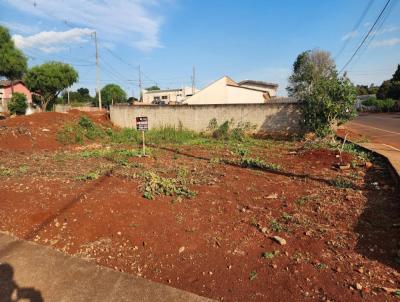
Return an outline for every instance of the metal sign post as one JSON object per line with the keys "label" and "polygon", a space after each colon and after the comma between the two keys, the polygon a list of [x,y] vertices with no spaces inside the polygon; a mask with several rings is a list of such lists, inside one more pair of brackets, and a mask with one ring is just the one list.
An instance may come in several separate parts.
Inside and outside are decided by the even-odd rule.
{"label": "metal sign post", "polygon": [[145,150],[145,131],[149,130],[148,129],[148,117],[136,117],[136,129],[142,132],[142,151],[144,157],[146,155]]}

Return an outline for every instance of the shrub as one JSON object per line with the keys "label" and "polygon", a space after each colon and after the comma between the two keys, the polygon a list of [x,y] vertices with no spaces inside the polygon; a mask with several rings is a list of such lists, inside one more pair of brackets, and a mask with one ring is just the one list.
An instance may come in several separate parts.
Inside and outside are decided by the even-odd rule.
{"label": "shrub", "polygon": [[230,125],[229,121],[226,121],[218,127],[213,133],[213,137],[219,139],[229,139],[229,131]]}
{"label": "shrub", "polygon": [[243,141],[246,139],[250,132],[255,129],[255,125],[253,125],[249,122],[239,122],[236,126],[232,128],[234,124],[234,120],[226,121],[219,126],[215,118],[213,118],[209,123],[208,130],[212,131],[212,136],[217,139]]}
{"label": "shrub", "polygon": [[376,99],[375,97],[371,97],[361,103],[365,106],[371,106],[375,107],[376,110],[380,112],[387,112],[394,111],[395,109],[396,101],[392,99]]}
{"label": "shrub", "polygon": [[57,133],[57,140],[64,144],[75,143],[83,143],[85,139],[94,140],[100,138],[104,138],[107,134],[105,130],[101,127],[94,124],[88,117],[84,116],[77,122],[79,123],[74,123],[65,125],[63,129]]}
{"label": "shrub", "polygon": [[9,103],[8,104],[8,108],[11,114],[21,115],[25,114],[25,112],[28,106],[27,103],[27,99],[24,93],[13,93],[12,97]]}

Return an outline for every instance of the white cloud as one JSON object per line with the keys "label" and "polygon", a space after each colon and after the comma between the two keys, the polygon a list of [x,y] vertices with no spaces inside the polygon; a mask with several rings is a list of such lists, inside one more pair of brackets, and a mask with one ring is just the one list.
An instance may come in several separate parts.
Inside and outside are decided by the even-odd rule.
{"label": "white cloud", "polygon": [[400,28],[400,27],[396,26],[389,26],[391,27],[387,27],[377,31],[373,31],[372,34],[377,35],[381,35],[386,33],[390,33],[396,31],[398,31]]}
{"label": "white cloud", "polygon": [[342,37],[342,41],[345,41],[353,38],[357,36],[358,34],[358,32],[356,31],[353,31],[349,32]]}
{"label": "white cloud", "polygon": [[6,0],[9,4],[22,11],[31,15],[37,16],[51,20],[61,22],[74,27],[86,27],[96,29],[100,41],[114,42],[121,41],[142,50],[149,50],[162,46],[159,37],[159,33],[162,22],[162,18],[157,12],[160,7],[160,3],[166,0],[154,0],[150,1],[142,0],[101,0],[96,1],[90,0],[36,0],[34,6],[31,1],[25,0]]}
{"label": "white cloud", "polygon": [[58,52],[66,49],[66,46],[75,43],[79,43],[86,42],[90,36],[93,32],[93,30],[88,28],[76,28],[62,32],[50,31],[45,31],[40,33],[25,37],[21,35],[13,35],[12,37],[17,47],[23,49],[37,48],[44,52],[49,53]]}
{"label": "white cloud", "polygon": [[377,48],[378,47],[385,47],[394,46],[400,44],[400,38],[390,38],[392,39],[388,39],[382,40],[374,41],[371,43],[371,47]]}

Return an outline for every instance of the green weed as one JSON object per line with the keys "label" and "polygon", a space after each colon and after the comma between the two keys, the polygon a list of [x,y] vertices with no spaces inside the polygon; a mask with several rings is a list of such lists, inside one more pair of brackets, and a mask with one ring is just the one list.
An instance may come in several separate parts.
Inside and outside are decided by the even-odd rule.
{"label": "green weed", "polygon": [[317,263],[316,265],[315,263],[315,268],[319,270],[322,270],[327,269],[328,266],[326,264],[322,263]]}
{"label": "green weed", "polygon": [[272,259],[276,256],[279,255],[279,251],[274,251],[272,252],[264,252],[261,254],[262,258],[268,259]]}
{"label": "green weed", "polygon": [[338,188],[344,189],[349,188],[354,188],[354,183],[352,182],[351,181],[339,176],[339,177],[336,178],[331,180],[330,182],[331,184],[332,185]]}
{"label": "green weed", "polygon": [[154,199],[155,195],[177,196],[181,196],[186,198],[190,198],[196,196],[196,192],[192,191],[186,187],[184,180],[177,178],[170,178],[162,177],[153,172],[148,172],[144,174],[145,180],[144,192],[143,196],[148,199]]}
{"label": "green weed", "polygon": [[3,167],[5,166],[0,166],[0,176],[7,177],[11,176],[13,173],[13,171],[9,168]]}
{"label": "green weed", "polygon": [[270,227],[272,231],[276,232],[280,232],[284,230],[284,227],[275,219],[270,222]]}
{"label": "green weed", "polygon": [[252,281],[257,278],[257,272],[255,271],[251,271],[249,275],[249,280]]}
{"label": "green weed", "polygon": [[310,197],[308,196],[303,196],[301,197],[297,199],[296,199],[295,203],[300,206],[302,206],[306,204],[310,201]]}
{"label": "green weed", "polygon": [[266,162],[258,158],[246,157],[242,157],[241,159],[240,157],[239,163],[241,166],[251,168],[255,168],[271,170],[277,171],[281,170],[281,169],[280,165]]}

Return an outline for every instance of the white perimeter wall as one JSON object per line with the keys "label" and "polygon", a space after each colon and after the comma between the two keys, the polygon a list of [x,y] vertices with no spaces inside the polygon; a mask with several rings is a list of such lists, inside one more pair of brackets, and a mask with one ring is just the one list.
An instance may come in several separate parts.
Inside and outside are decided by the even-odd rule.
{"label": "white perimeter wall", "polygon": [[166,106],[144,105],[139,105],[125,106],[121,105],[111,106],[110,111],[110,117],[113,124],[120,127],[125,127],[134,128],[136,117],[143,116],[147,116],[149,121],[149,128],[157,128],[165,126],[173,126],[178,127],[181,122],[185,128],[200,132],[206,130],[211,119],[216,118],[219,124],[232,119],[236,122],[248,122],[257,126],[257,130],[261,132],[274,133],[295,133],[299,131],[300,112],[298,103],[290,102],[286,103],[250,104],[189,105]]}

